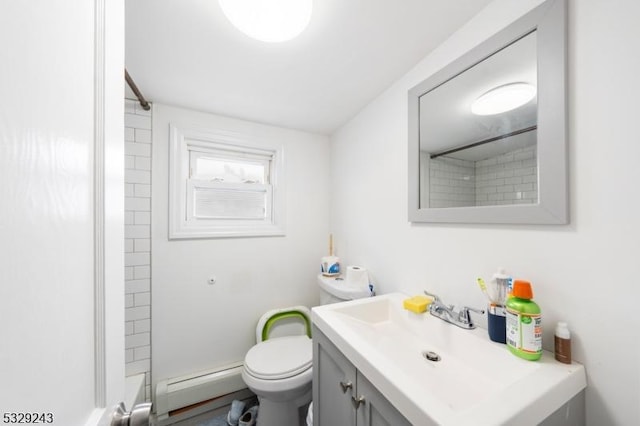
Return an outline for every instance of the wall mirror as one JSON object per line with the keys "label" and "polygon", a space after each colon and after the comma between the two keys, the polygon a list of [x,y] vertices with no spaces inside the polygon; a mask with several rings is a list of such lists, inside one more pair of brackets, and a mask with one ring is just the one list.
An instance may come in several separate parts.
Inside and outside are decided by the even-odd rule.
{"label": "wall mirror", "polygon": [[416,222],[537,224],[564,224],[568,222],[566,106],[566,0],[547,0],[515,22],[410,90],[409,97],[409,221]]}

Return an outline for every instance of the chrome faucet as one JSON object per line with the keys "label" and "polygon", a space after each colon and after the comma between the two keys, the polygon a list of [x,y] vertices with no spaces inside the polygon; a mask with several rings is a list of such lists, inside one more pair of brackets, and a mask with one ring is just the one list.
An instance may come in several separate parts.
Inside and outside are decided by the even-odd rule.
{"label": "chrome faucet", "polygon": [[447,322],[462,328],[465,329],[473,329],[477,326],[473,322],[469,311],[484,315],[485,311],[465,306],[458,312],[455,311],[454,305],[447,305],[443,303],[439,296],[428,292],[424,291],[425,295],[433,298],[433,302],[429,306],[429,310],[430,314]]}

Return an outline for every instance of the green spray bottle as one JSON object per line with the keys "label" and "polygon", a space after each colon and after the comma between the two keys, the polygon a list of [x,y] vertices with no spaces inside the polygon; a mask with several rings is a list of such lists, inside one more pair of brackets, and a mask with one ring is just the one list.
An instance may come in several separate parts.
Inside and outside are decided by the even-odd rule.
{"label": "green spray bottle", "polygon": [[515,355],[527,360],[537,360],[541,358],[542,354],[542,320],[540,307],[536,303],[532,301],[533,295],[530,282],[522,280],[514,280],[512,292],[506,303],[506,342],[509,349]]}

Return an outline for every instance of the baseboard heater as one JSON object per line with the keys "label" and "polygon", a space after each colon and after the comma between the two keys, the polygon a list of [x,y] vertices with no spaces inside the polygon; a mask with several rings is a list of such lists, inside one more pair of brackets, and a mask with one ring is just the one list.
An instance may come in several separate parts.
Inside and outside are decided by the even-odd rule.
{"label": "baseboard heater", "polygon": [[171,411],[222,396],[246,388],[241,376],[242,362],[219,368],[200,372],[190,375],[160,381],[156,386],[154,405],[158,420],[166,419]]}

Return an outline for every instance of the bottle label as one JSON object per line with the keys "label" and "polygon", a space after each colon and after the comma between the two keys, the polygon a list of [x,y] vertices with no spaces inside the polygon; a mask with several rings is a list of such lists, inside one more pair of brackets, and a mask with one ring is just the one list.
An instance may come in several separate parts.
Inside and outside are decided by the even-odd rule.
{"label": "bottle label", "polygon": [[555,350],[555,359],[559,361],[567,364],[571,364],[571,343],[570,339],[565,339],[560,337],[558,335],[554,336]]}
{"label": "bottle label", "polygon": [[506,336],[507,344],[512,347],[521,351],[533,354],[542,352],[542,327],[541,325],[542,319],[540,314],[527,314],[507,309],[506,320]]}

